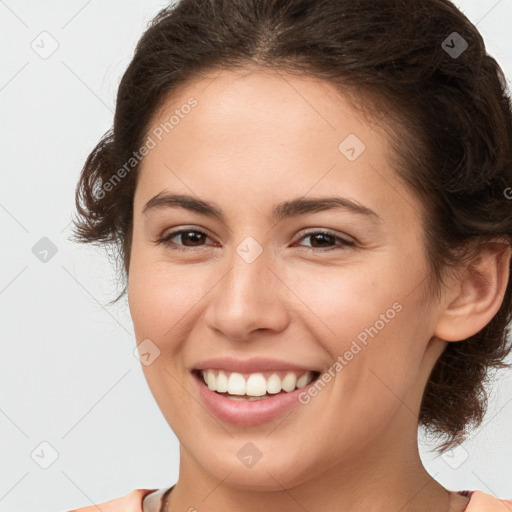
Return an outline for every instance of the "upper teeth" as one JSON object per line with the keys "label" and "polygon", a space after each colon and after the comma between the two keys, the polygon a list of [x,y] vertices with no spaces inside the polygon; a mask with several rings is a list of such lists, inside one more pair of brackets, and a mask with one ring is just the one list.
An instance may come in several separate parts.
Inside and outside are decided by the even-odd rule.
{"label": "upper teeth", "polygon": [[287,372],[282,379],[277,373],[273,373],[266,378],[262,373],[254,373],[245,375],[235,372],[230,373],[220,370],[200,370],[204,380],[210,390],[235,395],[264,396],[267,392],[270,394],[277,394],[282,390],[286,392],[290,392],[308,384],[313,380],[314,376],[313,372],[308,371],[299,376],[296,372]]}

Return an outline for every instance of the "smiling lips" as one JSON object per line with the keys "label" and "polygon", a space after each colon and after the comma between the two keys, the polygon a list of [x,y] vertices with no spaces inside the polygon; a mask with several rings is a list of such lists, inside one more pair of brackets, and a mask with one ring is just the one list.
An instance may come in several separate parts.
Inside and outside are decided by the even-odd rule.
{"label": "smiling lips", "polygon": [[274,420],[291,409],[299,406],[299,395],[315,383],[321,374],[320,367],[306,367],[283,360],[270,359],[263,357],[255,357],[245,360],[225,357],[205,360],[191,368],[197,392],[207,410],[219,419],[225,422],[242,426],[256,426]]}
{"label": "smiling lips", "polygon": [[217,394],[231,399],[254,400],[269,398],[274,395],[292,392],[308,385],[320,375],[320,371],[303,367],[286,361],[259,357],[243,360],[230,357],[207,359],[196,365],[193,371],[199,379],[203,381],[209,389]]}
{"label": "smiling lips", "polygon": [[253,397],[262,397],[265,395],[277,394],[281,392],[291,392],[305,386],[314,380],[316,372],[310,371],[300,372],[283,370],[252,373],[228,372],[230,371],[209,369],[200,371],[204,381],[210,390],[219,393],[225,393],[236,396],[242,400],[244,396]]}

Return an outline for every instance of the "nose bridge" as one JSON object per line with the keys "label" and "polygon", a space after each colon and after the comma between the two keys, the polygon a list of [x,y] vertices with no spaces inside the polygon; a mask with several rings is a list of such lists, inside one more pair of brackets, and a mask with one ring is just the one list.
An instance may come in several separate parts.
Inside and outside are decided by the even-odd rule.
{"label": "nose bridge", "polygon": [[229,258],[229,263],[231,270],[227,277],[229,281],[228,289],[241,300],[246,301],[254,306],[253,302],[257,302],[258,298],[263,299],[262,294],[272,286],[270,282],[272,274],[269,268],[273,265],[269,257],[271,252],[257,241],[253,236],[249,235],[244,238],[234,249]]}
{"label": "nose bridge", "polygon": [[258,242],[253,236],[246,236],[237,246],[233,247],[231,253],[227,259],[228,267],[213,297],[213,303],[209,309],[208,320],[209,324],[234,339],[243,339],[253,330],[263,328],[277,330],[282,329],[286,322],[286,310],[283,306],[278,288],[277,280],[272,270],[271,251]]}

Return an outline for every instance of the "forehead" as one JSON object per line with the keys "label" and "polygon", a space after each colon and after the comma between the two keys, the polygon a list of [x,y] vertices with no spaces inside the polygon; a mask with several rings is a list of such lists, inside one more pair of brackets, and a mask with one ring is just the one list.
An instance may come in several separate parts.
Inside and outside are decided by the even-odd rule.
{"label": "forehead", "polygon": [[223,70],[204,75],[183,86],[169,98],[154,116],[146,133],[155,140],[155,146],[143,160],[140,171],[139,185],[146,195],[155,195],[165,188],[190,193],[190,188],[200,197],[215,195],[216,202],[229,201],[250,193],[252,198],[263,196],[274,203],[288,196],[330,193],[335,187],[337,192],[374,205],[374,209],[393,208],[396,215],[403,215],[413,200],[397,178],[388,161],[389,148],[384,127],[363,118],[348,99],[333,84],[315,78],[270,72],[242,70]]}
{"label": "forehead", "polygon": [[[180,117],[180,121],[189,118],[186,124],[198,134],[206,131],[218,141],[227,133],[244,128],[239,134],[239,138],[248,133],[262,137],[268,133],[268,140],[274,140],[273,136],[283,128],[287,130],[280,133],[279,141],[296,140],[297,135],[309,132],[312,140],[318,135],[329,132],[337,138],[347,130],[358,131],[360,138],[364,138],[368,131],[373,132],[376,127],[367,119],[363,120],[353,107],[346,95],[340,93],[340,89],[330,82],[309,76],[302,75],[298,76],[272,71],[240,69],[210,72],[194,79],[179,87],[156,112],[148,131],[165,123],[176,113],[183,109],[188,110],[187,103],[193,97],[197,103],[190,113]],[[187,127],[175,125],[172,130],[175,134]],[[372,142],[385,143],[384,139]]]}

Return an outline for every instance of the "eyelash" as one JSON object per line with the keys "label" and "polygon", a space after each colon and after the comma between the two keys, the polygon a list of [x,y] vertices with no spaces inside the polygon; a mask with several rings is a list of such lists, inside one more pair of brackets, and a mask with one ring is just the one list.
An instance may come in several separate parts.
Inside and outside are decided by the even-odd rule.
{"label": "eyelash", "polygon": [[[209,238],[207,233],[196,229],[182,229],[184,230],[175,231],[170,233],[164,237],[159,238],[156,242],[158,244],[162,244],[171,249],[176,251],[203,250],[196,247],[184,247],[170,241],[173,238],[182,234],[194,232],[205,236]],[[327,235],[341,242],[342,247],[332,247],[324,249],[312,247],[301,247],[310,253],[310,251],[317,252],[326,252],[337,249],[345,249],[345,247],[355,247],[355,242],[347,240],[327,231],[319,230],[321,231],[312,231],[303,235],[299,240],[317,235]]]}

